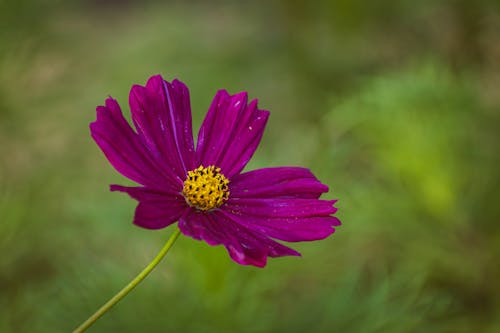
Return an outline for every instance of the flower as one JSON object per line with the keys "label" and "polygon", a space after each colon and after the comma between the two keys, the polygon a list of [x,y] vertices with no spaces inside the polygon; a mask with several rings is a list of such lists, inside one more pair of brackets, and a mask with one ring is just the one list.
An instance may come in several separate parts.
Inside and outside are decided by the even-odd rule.
{"label": "flower", "polygon": [[157,229],[166,227],[178,221],[178,226],[183,234],[212,245],[224,245],[232,259],[239,264],[265,267],[268,257],[301,256],[298,252],[279,243],[275,239],[290,242],[319,240],[328,237],[341,222],[333,215],[337,210],[333,205],[336,200],[320,200],[319,196],[329,190],[308,169],[299,167],[279,167],[267,168],[241,173],[260,143],[270,112],[257,108],[257,99],[249,102],[246,91],[231,96],[224,90],[218,91],[199,130],[196,149],[194,145],[189,92],[187,86],[177,80],[168,83],[159,74],[150,78],[145,86],[134,85],[128,97],[135,131],[124,117],[117,101],[109,97],[103,106],[96,107],[97,119],[90,124],[91,135],[115,169],[128,178],[142,185],[138,187],[110,185],[111,191],[123,191],[139,202],[135,212],[134,223],[142,228]]}

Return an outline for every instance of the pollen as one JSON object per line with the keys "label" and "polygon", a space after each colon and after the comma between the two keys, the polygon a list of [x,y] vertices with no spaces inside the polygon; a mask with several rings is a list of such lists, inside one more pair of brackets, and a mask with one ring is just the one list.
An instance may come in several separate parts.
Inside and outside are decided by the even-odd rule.
{"label": "pollen", "polygon": [[228,187],[229,181],[221,172],[221,168],[213,166],[204,167],[201,165],[196,169],[188,171],[187,178],[184,182],[182,193],[186,201],[190,206],[202,211],[207,211],[221,206],[229,197],[229,189]]}

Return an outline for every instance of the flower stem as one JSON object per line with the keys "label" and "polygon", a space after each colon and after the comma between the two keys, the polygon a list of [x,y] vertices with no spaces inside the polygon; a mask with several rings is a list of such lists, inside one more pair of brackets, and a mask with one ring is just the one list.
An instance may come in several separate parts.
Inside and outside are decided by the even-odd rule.
{"label": "flower stem", "polygon": [[77,328],[72,333],[78,333],[83,332],[89,328],[92,324],[108,311],[131,291],[152,271],[168,252],[180,234],[180,229],[176,228],[174,232],[169,238],[163,247],[157,255],[132,281],[106,303],[90,317],[83,323]]}

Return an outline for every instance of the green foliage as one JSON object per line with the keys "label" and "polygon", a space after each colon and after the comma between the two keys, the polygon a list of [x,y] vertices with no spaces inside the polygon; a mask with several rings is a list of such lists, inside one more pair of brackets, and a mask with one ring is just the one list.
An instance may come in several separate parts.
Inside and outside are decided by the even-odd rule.
{"label": "green foliage", "polygon": [[[473,203],[481,201],[488,206],[495,206],[489,187],[497,185],[499,175],[495,171],[495,143],[500,137],[495,127],[485,124],[499,121],[478,99],[470,76],[453,74],[442,63],[428,63],[405,72],[391,74],[368,81],[364,87],[352,97],[338,103],[327,117],[324,130],[326,134],[323,146],[330,147],[335,158],[328,161],[333,171],[332,184],[339,173],[343,179],[335,181],[350,197],[341,204],[344,212],[361,211],[350,216],[350,236],[367,249],[354,251],[358,253],[368,251],[366,265],[385,266],[397,275],[404,272],[409,280],[411,275],[422,283],[411,288],[406,296],[415,298],[416,304],[433,310],[420,313],[419,319],[428,325],[427,330],[441,331],[445,327],[453,331],[488,330],[497,313],[497,301],[500,289],[498,284],[493,283],[500,272],[493,263],[498,255],[498,208],[491,208],[486,212],[479,212]],[[403,327],[394,331],[410,331]],[[359,240],[358,234],[367,235]]]}

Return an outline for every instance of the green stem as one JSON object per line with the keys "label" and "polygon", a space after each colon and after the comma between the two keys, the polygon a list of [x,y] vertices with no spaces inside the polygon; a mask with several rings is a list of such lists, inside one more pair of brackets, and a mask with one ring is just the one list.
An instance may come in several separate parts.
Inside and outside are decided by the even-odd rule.
{"label": "green stem", "polygon": [[133,289],[152,271],[168,252],[180,234],[180,230],[177,228],[167,241],[163,247],[154,259],[140,272],[138,276],[107,302],[89,318],[77,328],[72,333],[78,333],[83,332],[89,328],[89,327],[123,298]]}

